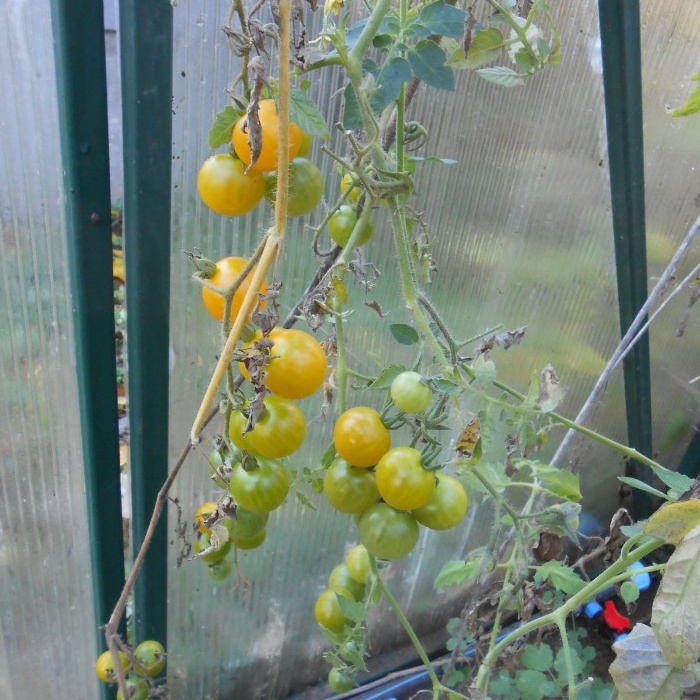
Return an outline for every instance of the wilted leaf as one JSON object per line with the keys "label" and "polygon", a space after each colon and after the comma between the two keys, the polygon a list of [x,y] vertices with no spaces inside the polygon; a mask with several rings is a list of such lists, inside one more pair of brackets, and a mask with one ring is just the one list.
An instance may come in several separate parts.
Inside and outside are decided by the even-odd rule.
{"label": "wilted leaf", "polygon": [[698,681],[691,669],[683,670],[674,669],[664,655],[653,630],[645,624],[637,623],[627,637],[613,645],[613,649],[617,655],[609,670],[614,681],[619,700],[678,700],[681,696],[682,690],[693,686]]}
{"label": "wilted leaf", "polygon": [[560,404],[564,397],[565,392],[553,367],[548,364],[542,371],[538,401],[541,411],[546,413],[554,410]]}
{"label": "wilted leaf", "polygon": [[643,529],[644,533],[652,537],[658,538],[669,544],[678,545],[685,536],[700,523],[700,500],[694,499],[687,501],[668,503],[652,514],[645,524]]}
{"label": "wilted leaf", "polygon": [[670,557],[652,608],[651,625],[670,664],[677,668],[682,668],[700,659],[700,607],[697,602],[700,598],[700,526],[696,526],[684,538]]}

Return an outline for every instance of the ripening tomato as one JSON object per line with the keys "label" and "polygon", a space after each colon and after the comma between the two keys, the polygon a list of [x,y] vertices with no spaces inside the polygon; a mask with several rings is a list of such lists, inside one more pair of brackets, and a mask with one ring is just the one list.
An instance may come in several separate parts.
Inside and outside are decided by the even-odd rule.
{"label": "ripening tomato", "polygon": [[[358,219],[355,209],[349,205],[341,205],[337,211],[330,218],[328,224],[328,231],[329,235],[334,242],[341,246],[345,246],[348,242]],[[364,222],[356,242],[356,246],[361,246],[367,243],[373,237],[374,231],[374,223],[372,217],[369,220]]]}
{"label": "ripening tomato", "polygon": [[432,392],[419,373],[412,371],[404,371],[397,375],[391,383],[390,392],[391,398],[398,409],[404,412],[414,414],[421,413],[427,409],[432,400]]}
{"label": "ripening tomato", "polygon": [[371,507],[361,516],[358,525],[361,540],[369,553],[380,559],[391,560],[401,559],[410,553],[416,544],[419,536],[419,528],[417,522],[410,513],[397,510],[385,503],[378,503]]}
{"label": "ripening tomato", "polygon": [[367,407],[355,407],[347,410],[338,417],[334,427],[333,440],[338,454],[350,464],[356,467],[370,467],[375,465],[391,445],[391,437],[389,431],[382,422],[379,413],[374,409]]}
{"label": "ripening tomato", "polygon": [[165,649],[161,643],[155,640],[145,640],[138,645],[134,650],[133,654],[138,663],[135,669],[138,674],[143,676],[154,677],[158,676],[165,667],[166,659]]}
{"label": "ripening tomato", "polygon": [[350,577],[356,582],[365,585],[370,574],[371,569],[368,550],[363,544],[359,544],[350,548],[346,555],[344,562],[348,570]]}
{"label": "ripening tomato", "polygon": [[311,151],[313,143],[313,137],[308,132],[301,130],[301,139],[299,149],[297,155],[299,157],[307,158]]}
{"label": "ripening tomato", "polygon": [[306,433],[306,420],[302,411],[293,401],[276,395],[269,395],[264,400],[265,411],[256,423],[252,431],[244,432],[248,421],[247,417],[239,410],[232,413],[229,425],[229,436],[237,447],[254,455],[272,459],[285,457],[296,451],[303,443]]}
{"label": "ripening tomato", "polygon": [[[230,479],[230,493],[239,505],[243,508],[254,513],[268,513],[281,505],[286,499],[289,489],[289,475],[283,464],[275,460],[264,461],[260,460],[257,467],[247,471],[241,464],[235,464]],[[257,537],[257,533],[249,538],[238,538],[238,542],[242,539],[249,539]]]}
{"label": "ripening tomato", "polygon": [[[290,162],[289,172],[287,214],[291,217],[302,216],[312,211],[320,202],[323,196],[324,181],[320,170],[314,163],[305,158],[298,157]],[[265,174],[265,198],[274,206],[277,194],[277,172]]]}
{"label": "ripening tomato", "polygon": [[453,476],[441,473],[437,478],[437,485],[430,499],[421,507],[411,512],[417,521],[426,527],[436,530],[446,530],[454,527],[462,521],[468,509],[468,496],[461,482]]}
{"label": "ripening tomato", "polygon": [[[225,291],[235,283],[249,260],[241,257],[227,257],[215,262],[216,269],[213,275],[205,281],[212,286]],[[225,304],[224,296],[218,292],[203,286],[201,292],[204,305],[208,312],[218,321],[222,321],[224,316]],[[233,295],[229,317],[230,322],[234,322],[240,311],[243,300],[252,280],[253,270],[246,277]],[[264,281],[259,290],[260,294],[266,294],[266,285]],[[260,307],[265,307],[262,301]]]}
{"label": "ripening tomato", "polygon": [[217,512],[218,505],[217,502],[212,501],[208,501],[202,503],[196,510],[194,518],[194,526],[202,533],[210,534],[211,530],[206,527],[205,523],[209,517]]}
{"label": "ripening tomato", "polygon": [[242,216],[255,208],[264,195],[265,185],[262,174],[254,171],[245,172],[245,166],[242,161],[227,154],[217,154],[207,159],[199,169],[197,180],[198,191],[205,205],[222,216]]}
{"label": "ripening tomato", "polygon": [[[257,160],[251,166],[252,154],[249,139],[247,120],[247,115],[243,115],[234,126],[232,134],[232,144],[237,155],[252,170],[261,172],[277,170],[279,143],[278,139],[279,125],[279,119],[276,105],[273,99],[260,100],[258,114],[262,131],[262,141],[261,150]],[[288,132],[289,160],[294,159],[298,154],[302,139],[302,131],[296,124],[290,123]]]}
{"label": "ripening tomato", "polygon": [[348,567],[344,562],[333,568],[328,579],[328,589],[334,589],[341,588],[350,592],[355,600],[360,601],[364,597],[365,591],[365,585],[353,579],[351,575]]}
{"label": "ripening tomato", "polygon": [[316,601],[314,608],[314,614],[317,624],[334,633],[340,633],[346,624],[350,624],[343,613],[338,600],[338,595],[353,601],[352,593],[343,589],[338,588],[333,590],[329,589],[322,592]]}
{"label": "ripening tomato", "polygon": [[[128,700],[146,700],[150,695],[150,688],[148,682],[143,679],[127,678],[126,681],[127,691],[128,695],[127,696]],[[121,690],[118,690],[116,696],[116,700],[125,700]]]}
{"label": "ripening tomato", "polygon": [[398,510],[413,510],[426,504],[434,492],[436,484],[435,475],[426,469],[422,464],[420,451],[411,447],[398,447],[390,450],[383,455],[376,466],[376,482],[379,493],[384,501]]}
{"label": "ripening tomato", "polygon": [[379,494],[375,481],[375,476],[371,470],[351,466],[343,458],[337,458],[326,470],[323,481],[323,487],[326,497],[332,506],[341,513],[361,513],[378,500]]}
{"label": "ripening tomato", "polygon": [[348,197],[351,202],[355,204],[359,201],[362,191],[361,187],[358,185],[353,185],[354,179],[353,175],[350,173],[345,173],[340,180],[340,191],[344,194],[350,190]]}
{"label": "ripening tomato", "polygon": [[[101,681],[107,683],[117,683],[117,677],[116,668],[112,658],[111,652],[107,650],[100,655],[97,660],[95,666],[96,674]],[[121,668],[125,672],[130,668],[131,663],[127,655],[123,651],[118,651],[117,654]]]}
{"label": "ripening tomato", "polygon": [[[322,386],[328,368],[326,355],[320,343],[311,335],[298,329],[287,329],[278,327],[271,330],[268,338],[273,344],[269,351],[270,361],[265,369],[266,373],[264,383],[274,394],[289,399],[300,399],[311,395]],[[240,362],[240,369],[245,378],[250,379],[250,375],[244,364]],[[243,346],[243,351],[250,351],[259,337]]]}

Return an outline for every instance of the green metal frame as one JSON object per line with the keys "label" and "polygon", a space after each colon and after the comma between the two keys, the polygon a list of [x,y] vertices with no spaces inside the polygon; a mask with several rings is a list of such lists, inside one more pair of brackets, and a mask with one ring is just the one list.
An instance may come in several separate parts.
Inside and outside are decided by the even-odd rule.
{"label": "green metal frame", "polygon": [[[120,0],[120,31],[124,148],[124,247],[125,251],[131,484],[132,492],[132,541],[136,552],[144,538],[158,492],[168,475],[168,426],[171,160],[172,156],[172,7],[169,0]],[[164,514],[159,523],[135,587],[134,623],[136,640],[157,639],[165,644],[167,638],[167,519]]]}
{"label": "green metal frame", "polygon": [[[124,571],[115,357],[107,106],[103,11],[102,0],[52,0],[52,18],[59,104],[60,133],[64,178],[68,255],[72,298],[78,384],[95,610],[98,622],[95,626],[96,643],[100,651],[105,647],[97,626],[106,622],[123,587]],[[102,688],[103,697],[109,697],[108,689]]]}
{"label": "green metal frame", "polygon": [[[623,332],[629,327],[647,298],[647,270],[646,249],[641,60],[639,0],[599,0],[599,6],[612,208],[616,261],[620,324]],[[646,334],[625,359],[623,367],[629,444],[644,454],[652,455],[652,428],[649,342]],[[650,495],[635,489],[635,515],[644,518],[652,512],[653,504]],[[649,471],[636,463],[629,466],[636,478],[649,481]]]}

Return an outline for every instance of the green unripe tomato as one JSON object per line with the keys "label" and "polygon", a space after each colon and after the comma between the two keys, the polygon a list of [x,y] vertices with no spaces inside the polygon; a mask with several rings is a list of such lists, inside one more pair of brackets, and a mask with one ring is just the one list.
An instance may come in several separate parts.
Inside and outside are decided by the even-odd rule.
{"label": "green unripe tomato", "polygon": [[334,668],[329,672],[328,681],[329,688],[336,693],[343,693],[353,689],[355,686],[355,682],[352,675],[348,671]]}
{"label": "green unripe tomato", "polygon": [[344,562],[335,567],[331,572],[328,579],[328,589],[334,589],[341,588],[350,592],[355,600],[359,601],[364,597],[365,589],[365,585],[355,580],[351,575],[348,567]]}
{"label": "green unripe tomato", "polygon": [[412,371],[404,371],[396,376],[392,382],[390,389],[391,398],[398,409],[406,413],[416,414],[421,413],[427,409],[432,400],[432,392],[419,373]]}
{"label": "green unripe tomato", "polygon": [[[350,238],[358,218],[354,207],[346,204],[340,206],[338,210],[332,215],[328,223],[328,232],[332,240],[337,244],[341,246],[345,246]],[[358,247],[367,243],[373,237],[374,231],[374,223],[372,217],[365,222],[356,242]]]}
{"label": "green unripe tomato", "polygon": [[209,565],[207,571],[209,577],[216,582],[225,580],[230,576],[232,569],[230,562],[226,559],[222,559]]}
{"label": "green unripe tomato", "polygon": [[235,543],[239,540],[247,540],[259,534],[265,527],[269,518],[269,513],[256,513],[249,511],[239,505],[236,509],[236,518],[228,516],[219,521],[229,532],[230,537]]}
{"label": "green unripe tomato", "polygon": [[134,650],[134,656],[139,663],[136,667],[136,671],[139,675],[151,677],[159,675],[165,667],[166,657],[165,649],[161,643],[155,640],[147,640],[140,643]]}
{"label": "green unripe tomato", "polygon": [[[214,563],[224,558],[230,550],[232,545],[232,540],[228,536],[213,540],[214,534],[210,535],[202,533],[194,540],[193,549],[198,559],[208,564]],[[225,532],[225,527],[221,529]]]}
{"label": "green unripe tomato", "polygon": [[[302,216],[312,211],[320,202],[323,196],[324,180],[319,168],[308,159],[297,157],[291,161],[289,170],[288,203],[288,216],[293,217]],[[277,185],[277,172],[265,173],[265,197],[270,204],[275,204]]]}
{"label": "green unripe tomato", "polygon": [[[128,700],[147,700],[150,694],[150,689],[148,683],[143,679],[137,679],[129,678],[131,679],[126,679],[127,693]],[[124,696],[119,689],[116,696],[116,700],[124,700]]]}

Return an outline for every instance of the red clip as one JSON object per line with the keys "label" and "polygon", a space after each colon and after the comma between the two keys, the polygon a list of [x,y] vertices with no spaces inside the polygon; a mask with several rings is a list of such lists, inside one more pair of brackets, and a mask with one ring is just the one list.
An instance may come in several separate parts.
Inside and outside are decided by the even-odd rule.
{"label": "red clip", "polygon": [[618,633],[628,631],[631,627],[631,623],[629,618],[621,614],[617,609],[614,602],[611,600],[604,601],[604,610],[602,614],[605,623],[614,631]]}

